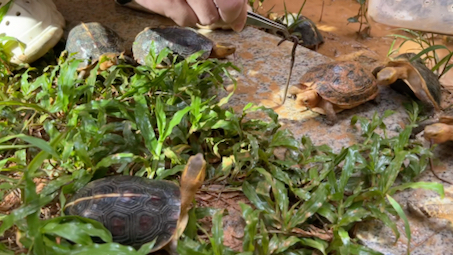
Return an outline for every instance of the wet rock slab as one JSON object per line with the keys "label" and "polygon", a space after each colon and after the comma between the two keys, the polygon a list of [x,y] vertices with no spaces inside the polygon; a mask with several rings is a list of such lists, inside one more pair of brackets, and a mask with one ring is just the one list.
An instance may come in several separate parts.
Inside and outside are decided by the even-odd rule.
{"label": "wet rock slab", "polygon": [[[215,41],[223,41],[236,43],[237,53],[228,59],[242,69],[242,73],[234,73],[238,87],[229,104],[239,113],[248,102],[272,108],[279,114],[279,119],[285,128],[289,128],[298,139],[305,135],[310,136],[316,145],[327,144],[338,151],[343,147],[360,142],[360,137],[356,129],[350,125],[351,116],[358,115],[370,118],[377,112],[382,115],[385,110],[392,110],[397,112],[385,121],[389,130],[389,135],[396,134],[398,127],[404,125],[407,115],[402,104],[406,98],[386,88],[380,88],[381,98],[380,104],[366,103],[354,109],[344,111],[338,114],[338,124],[329,127],[325,122],[324,117],[295,106],[292,99],[286,100],[285,104],[281,106],[282,96],[290,63],[291,43],[286,42],[277,47],[279,38],[250,27],[239,33],[228,31],[202,32]],[[93,1],[83,0],[77,1],[55,0],[56,5],[65,17],[68,25],[67,29],[81,22],[90,22],[95,21],[103,23],[116,31],[126,40],[129,49],[136,35],[147,26],[172,25],[172,22],[159,16],[130,10],[117,5],[112,1]],[[410,217],[413,238],[412,247],[413,254],[450,254],[453,249],[453,233],[446,223],[442,228],[437,223]],[[369,246],[386,254],[405,254],[406,242],[404,231],[404,226],[398,221],[401,232],[401,239],[393,246],[394,237],[391,231],[378,222],[367,223],[358,227],[356,232],[360,239]],[[296,62],[290,84],[297,84],[299,79],[310,67],[333,60],[300,46],[297,50]],[[451,154],[451,145],[446,144],[439,147],[436,152],[440,159],[436,172],[444,178],[453,181],[453,175],[447,170],[452,167]],[[417,197],[431,197],[436,195],[429,192],[417,190],[410,192],[402,192],[395,197],[404,206],[407,200]],[[437,181],[430,172],[426,172],[420,179],[424,181]],[[223,96],[228,93],[218,95]]]}

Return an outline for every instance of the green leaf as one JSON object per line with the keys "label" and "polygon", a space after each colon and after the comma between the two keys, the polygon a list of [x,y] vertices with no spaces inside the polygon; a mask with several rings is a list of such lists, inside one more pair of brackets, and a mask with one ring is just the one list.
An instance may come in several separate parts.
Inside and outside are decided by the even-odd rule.
{"label": "green leaf", "polygon": [[325,249],[327,248],[327,244],[326,242],[316,238],[314,239],[305,238],[301,238],[300,241],[300,242],[302,245],[314,248],[320,251],[324,255],[326,255],[327,254]]}
{"label": "green leaf", "polygon": [[350,147],[352,148],[348,148],[347,153],[345,160],[344,166],[343,166],[339,182],[338,189],[337,193],[338,191],[340,194],[344,194],[345,188],[350,178],[354,172],[357,160],[361,157],[361,156],[356,148]]}
{"label": "green leaf", "polygon": [[1,138],[0,143],[5,142],[9,140],[18,138],[30,144],[31,145],[36,147],[52,155],[57,159],[59,159],[59,156],[49,143],[42,139],[31,136],[28,136],[23,134],[19,134],[17,135],[13,135]]}
{"label": "green leaf", "polygon": [[74,222],[60,223],[62,222],[50,222],[44,226],[41,231],[46,234],[51,234],[65,238],[79,244],[85,245],[89,245],[93,243],[90,236],[97,236],[107,242],[111,242],[111,236],[109,232],[104,227],[100,228],[97,228],[90,223]]}
{"label": "green leaf", "polygon": [[308,218],[314,215],[323,205],[327,200],[327,196],[329,193],[330,185],[326,183],[321,183],[318,187],[309,200],[303,203],[302,205],[291,220],[291,226],[294,227],[305,222]]}
{"label": "green leaf", "polygon": [[275,213],[274,209],[264,200],[256,193],[255,187],[254,187],[246,181],[245,181],[242,186],[242,190],[243,192],[254,206],[255,206],[260,210],[266,211],[271,214]]}
{"label": "green leaf", "polygon": [[119,154],[110,155],[106,157],[104,157],[101,161],[96,164],[95,169],[95,170],[101,168],[106,167],[110,167],[111,165],[123,163],[129,163],[133,162],[134,158],[134,154],[130,153],[117,153]]}
{"label": "green leaf", "polygon": [[116,243],[106,243],[104,244],[95,244],[80,246],[76,247],[76,248],[69,252],[69,255],[81,255],[100,254],[104,254],[127,255],[143,255],[143,253],[137,252],[133,247],[121,245]]}
{"label": "green leaf", "polygon": [[134,100],[136,101],[135,114],[135,120],[139,129],[141,134],[145,140],[145,144],[149,151],[155,155],[153,156],[159,156],[156,154],[157,146],[157,139],[154,132],[154,129],[150,121],[151,117],[149,112],[149,108],[145,98],[143,95],[135,95]]}
{"label": "green leaf", "polygon": [[24,109],[28,109],[33,110],[44,113],[51,113],[47,111],[47,110],[36,104],[23,102],[13,101],[0,101],[0,106],[19,106]]}
{"label": "green leaf", "polygon": [[223,215],[223,210],[220,210],[215,213],[213,217],[212,234],[212,238],[210,238],[211,244],[212,245],[214,254],[218,255],[222,255],[223,253],[224,248],[223,241],[223,225],[222,221]]}
{"label": "green leaf", "polygon": [[396,200],[393,199],[390,195],[386,195],[387,198],[392,206],[398,214],[401,219],[403,219],[405,227],[405,231],[407,239],[408,239],[407,250],[407,254],[409,255],[410,253],[411,247],[410,249],[411,235],[410,225],[406,216],[403,210]]}
{"label": "green leaf", "polygon": [[444,187],[441,183],[431,182],[416,182],[414,183],[405,183],[391,188],[388,192],[389,195],[393,195],[395,192],[404,190],[410,188],[415,189],[419,188],[432,190],[436,192],[440,195],[441,198],[444,198],[445,194],[444,193]]}
{"label": "green leaf", "polygon": [[369,212],[363,208],[361,207],[357,208],[352,208],[348,209],[344,215],[343,215],[338,223],[339,226],[347,226],[351,223],[358,222],[362,220],[364,218],[369,215]]}
{"label": "green leaf", "polygon": [[300,239],[294,236],[291,236],[284,239],[285,240],[280,240],[280,242],[277,249],[276,248],[275,253],[281,253],[286,251],[291,248],[291,247],[301,241],[300,240]]}
{"label": "green leaf", "polygon": [[358,23],[359,21],[359,16],[353,16],[355,17],[350,17],[347,19],[348,23]]}
{"label": "green leaf", "polygon": [[381,179],[380,180],[379,186],[380,190],[384,193],[387,193],[390,188],[393,184],[401,169],[401,167],[408,153],[407,151],[399,151],[395,156],[395,157],[390,164],[386,169],[383,174]]}
{"label": "green leaf", "polygon": [[285,147],[291,149],[297,150],[300,146],[299,142],[294,138],[289,130],[285,129],[283,130],[278,130],[272,138],[271,142],[270,147],[281,147],[279,146]]}
{"label": "green leaf", "polygon": [[167,124],[166,119],[166,114],[164,110],[164,105],[162,102],[161,96],[158,96],[156,99],[155,111],[156,117],[157,126],[159,134],[160,134],[159,141],[164,140],[165,140],[167,136],[165,136],[165,129]]}
{"label": "green leaf", "polygon": [[0,8],[0,22],[1,22],[6,14],[10,8],[11,5],[13,4],[14,0],[11,0],[9,1],[4,5]]}
{"label": "green leaf", "polygon": [[262,174],[266,179],[267,183],[271,185],[272,189],[272,192],[275,199],[275,201],[278,205],[280,212],[284,215],[287,213],[289,204],[288,192],[284,184],[278,180],[273,178],[269,172],[262,168],[256,168],[255,170]]}
{"label": "green leaf", "polygon": [[380,211],[376,206],[377,205],[370,205],[368,206],[371,213],[375,218],[381,220],[387,226],[391,228],[395,235],[395,243],[396,243],[400,236],[400,233],[397,227],[396,222],[391,219],[387,213],[383,212]]}
{"label": "green leaf", "polygon": [[168,125],[165,129],[165,131],[159,138],[160,141],[164,141],[167,137],[169,137],[175,127],[179,124],[180,124],[184,116],[191,110],[191,106],[188,106],[183,109],[177,111],[172,117]]}
{"label": "green leaf", "polygon": [[441,50],[441,49],[450,51],[449,50],[445,45],[432,45],[424,49],[418,53],[412,58],[411,57],[411,61],[413,61],[428,53],[432,51],[435,52],[437,50]]}
{"label": "green leaf", "polygon": [[155,243],[157,239],[153,240],[153,241],[143,244],[138,251],[138,253],[142,255],[146,255],[150,253],[149,251],[150,251],[154,248],[155,244]]}
{"label": "green leaf", "polygon": [[260,210],[253,210],[250,206],[245,204],[241,202],[239,205],[240,205],[242,212],[243,218],[245,219],[245,223],[243,245],[243,251],[248,251],[252,252],[255,251],[255,244],[254,240],[258,230],[258,225]]}

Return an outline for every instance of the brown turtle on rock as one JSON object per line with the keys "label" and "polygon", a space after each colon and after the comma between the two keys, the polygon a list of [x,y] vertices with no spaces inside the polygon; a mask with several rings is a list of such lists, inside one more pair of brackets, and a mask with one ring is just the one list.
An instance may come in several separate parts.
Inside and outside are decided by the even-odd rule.
{"label": "brown turtle on rock", "polygon": [[425,105],[430,106],[437,110],[440,110],[441,96],[441,86],[437,76],[425,65],[421,59],[411,60],[417,54],[411,53],[405,53],[396,57],[395,59],[390,61],[384,66],[377,67],[373,72],[377,79],[378,85],[383,85],[385,86],[390,85],[391,88],[401,93],[411,96],[412,98],[420,100]]}
{"label": "brown turtle on rock", "polygon": [[327,115],[328,124],[334,124],[336,121],[336,113],[345,109],[351,109],[368,101],[376,99],[379,93],[374,76],[370,73],[364,70],[358,63],[350,61],[340,61],[321,64],[311,68],[302,77],[299,84],[290,88],[289,93],[296,96],[296,103],[311,109],[316,112]]}
{"label": "brown turtle on rock", "polygon": [[81,71],[88,70],[96,65],[98,61],[101,61],[100,70],[105,70],[118,63],[119,56],[123,56],[125,51],[124,42],[122,38],[113,30],[97,22],[91,22],[89,23],[81,23],[70,30],[66,43],[66,49],[71,56],[77,59],[83,59],[84,62],[80,68]]}
{"label": "brown turtle on rock", "polygon": [[135,60],[141,65],[145,65],[145,59],[151,49],[152,42],[154,42],[155,52],[157,54],[165,48],[169,49],[174,53],[183,58],[185,58],[197,52],[201,51],[205,52],[201,55],[200,59],[215,58],[224,58],[234,53],[236,49],[234,45],[230,43],[216,43],[205,36],[197,32],[195,29],[172,26],[170,27],[146,28],[136,36],[132,49]]}
{"label": "brown turtle on rock", "polygon": [[79,191],[68,203],[65,207],[65,213],[71,215],[77,215],[99,221],[112,233],[113,241],[119,243],[132,246],[137,249],[146,243],[156,240],[152,252],[165,248],[172,254],[176,254],[176,245],[188,222],[188,212],[196,192],[201,186],[205,177],[206,163],[201,153],[200,153],[189,158],[188,162],[182,174],[180,187],[170,181],[156,180],[134,176],[117,175],[92,181]]}

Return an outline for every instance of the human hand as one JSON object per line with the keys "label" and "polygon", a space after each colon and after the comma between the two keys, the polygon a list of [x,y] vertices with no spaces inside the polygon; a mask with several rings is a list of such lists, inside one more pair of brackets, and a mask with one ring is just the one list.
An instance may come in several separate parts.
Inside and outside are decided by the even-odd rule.
{"label": "human hand", "polygon": [[180,26],[195,26],[197,23],[201,25],[212,25],[217,23],[226,24],[236,31],[241,31],[245,25],[248,5],[246,0],[135,0],[136,3],[148,10],[167,17],[171,19]]}

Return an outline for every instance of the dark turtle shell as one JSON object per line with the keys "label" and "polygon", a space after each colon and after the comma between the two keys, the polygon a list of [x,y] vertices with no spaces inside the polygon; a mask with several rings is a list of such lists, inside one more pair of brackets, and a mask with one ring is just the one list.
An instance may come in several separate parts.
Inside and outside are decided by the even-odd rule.
{"label": "dark turtle shell", "polygon": [[379,92],[377,87],[376,80],[372,74],[368,72],[358,63],[350,61],[340,61],[336,62],[333,62],[321,64],[311,68],[306,73],[301,79],[301,83],[311,87],[324,99],[336,105],[345,107],[359,105],[375,98]]}
{"label": "dark turtle shell", "polygon": [[151,49],[151,43],[154,42],[155,52],[157,54],[165,48],[169,49],[174,53],[184,58],[185,58],[199,51],[204,51],[203,55],[199,58],[203,59],[207,59],[210,55],[215,44],[210,39],[190,28],[186,28],[171,26],[173,27],[146,28],[136,36],[132,49],[135,60],[141,65],[145,65],[145,58],[149,53]]}
{"label": "dark turtle shell", "polygon": [[299,44],[307,48],[312,49],[317,49],[320,45],[324,43],[324,40],[322,35],[313,21],[303,15],[299,15],[290,13],[274,19],[278,22],[283,24],[287,26],[290,33],[295,36],[299,39]]}
{"label": "dark turtle shell", "polygon": [[66,49],[69,54],[76,53],[74,57],[78,59],[91,60],[98,60],[101,55],[108,53],[116,53],[119,55],[125,51],[122,38],[113,30],[96,22],[92,22],[90,23],[81,23],[70,30],[66,44]]}
{"label": "dark turtle shell", "polygon": [[166,181],[153,180],[141,177],[120,175],[108,177],[96,180],[89,183],[76,194],[68,203],[65,209],[65,213],[69,215],[78,215],[84,217],[93,219],[100,222],[112,233],[113,241],[121,244],[133,246],[137,249],[145,243],[152,241],[156,239],[155,245],[152,251],[159,250],[169,242],[177,228],[177,225],[180,214],[181,203],[180,188],[172,182]]}
{"label": "dark turtle shell", "polygon": [[317,49],[324,41],[323,37],[316,25],[313,21],[308,18],[304,16],[300,15],[297,21],[293,23],[293,24],[289,26],[289,32],[294,35],[298,37],[301,45],[307,48],[312,49]]}
{"label": "dark turtle shell", "polygon": [[[378,72],[387,67],[401,67],[405,66],[409,69],[407,82],[399,79],[389,86],[399,93],[407,95],[416,100],[420,100],[427,105],[431,105],[435,108],[439,110],[441,102],[441,85],[436,74],[433,73],[424,63],[420,58],[410,61],[417,54],[413,53],[406,53],[398,55],[393,61],[389,61],[385,66],[376,67],[373,73],[376,78]],[[425,97],[420,97],[416,95],[421,93],[425,94]],[[414,91],[416,90],[424,90],[422,91]]]}

